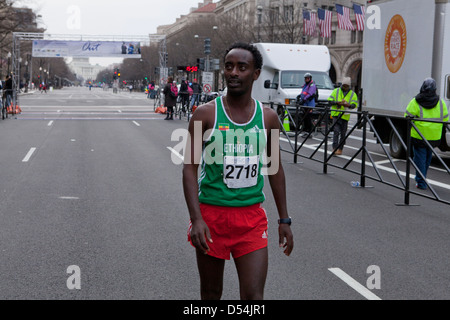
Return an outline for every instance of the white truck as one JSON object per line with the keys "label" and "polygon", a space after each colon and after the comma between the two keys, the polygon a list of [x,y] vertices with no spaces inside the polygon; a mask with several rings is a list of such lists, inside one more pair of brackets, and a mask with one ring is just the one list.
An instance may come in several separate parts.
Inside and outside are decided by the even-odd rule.
{"label": "white truck", "polygon": [[[369,6],[366,15],[368,19],[379,19],[379,28],[366,28],[364,35],[364,46],[362,76],[362,86],[363,90],[362,109],[374,114],[374,125],[384,143],[389,143],[392,156],[399,158],[404,157],[405,151],[385,118],[379,115],[384,115],[403,117],[408,104],[419,92],[424,79],[430,77],[436,80],[438,87],[438,93],[449,107],[450,101],[450,0],[388,0],[374,2],[376,16],[371,16],[371,11]],[[403,137],[406,137],[406,121],[399,118],[392,117],[393,123]],[[450,151],[450,134],[447,129],[440,147],[440,151]]]}
{"label": "white truck", "polygon": [[313,79],[319,91],[319,103],[327,101],[333,90],[334,86],[329,76],[329,72],[331,65],[331,60],[329,51],[326,46],[316,45],[284,44],[270,43],[256,43],[255,45],[259,50],[263,57],[263,66],[259,79],[253,83],[253,97],[262,102],[268,104],[273,103],[275,108],[279,110],[278,106],[289,105],[293,108],[295,108],[296,97],[301,93],[301,89],[304,83],[304,75],[308,72],[312,74]]}

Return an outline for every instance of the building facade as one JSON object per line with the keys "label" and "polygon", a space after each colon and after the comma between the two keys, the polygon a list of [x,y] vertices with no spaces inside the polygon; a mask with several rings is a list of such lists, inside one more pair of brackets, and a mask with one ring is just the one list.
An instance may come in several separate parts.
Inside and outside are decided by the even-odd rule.
{"label": "building facade", "polygon": [[[352,87],[356,90],[360,89],[363,46],[363,31],[348,31],[339,29],[335,3],[350,8],[350,19],[356,28],[356,21],[353,9],[353,4],[366,5],[366,0],[353,1],[349,0],[341,0],[337,1],[329,0],[220,0],[214,3],[210,0],[206,0],[196,9],[191,9],[190,13],[177,19],[175,23],[158,28],[158,33],[166,35],[168,39],[172,38],[181,33],[193,20],[199,18],[194,13],[204,7],[219,26],[217,32],[218,40],[212,39],[213,44],[223,42],[225,32],[231,33],[238,40],[258,42],[297,43],[316,45],[325,45],[330,49],[331,62],[330,76],[333,82],[338,83],[345,77],[350,77],[352,81]],[[332,11],[332,29],[330,38],[324,38],[320,37],[318,20],[316,34],[312,36],[305,36],[303,30],[303,11],[316,12],[320,8]],[[227,41],[231,40],[228,35]]]}
{"label": "building facade", "polygon": [[93,65],[89,62],[89,58],[73,58],[71,62],[67,64],[71,71],[75,74],[78,79],[82,79],[85,81],[94,81],[99,73],[101,71],[105,68],[101,66],[97,64],[98,65]]}

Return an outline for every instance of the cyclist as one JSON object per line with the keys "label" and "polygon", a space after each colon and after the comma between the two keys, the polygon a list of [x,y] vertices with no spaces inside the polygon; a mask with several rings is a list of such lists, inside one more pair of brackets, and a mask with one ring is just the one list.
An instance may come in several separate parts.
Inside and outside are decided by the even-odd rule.
{"label": "cyclist", "polygon": [[5,80],[5,84],[3,90],[2,103],[2,117],[4,117],[4,111],[3,109],[6,109],[12,102],[13,90],[12,85],[13,87],[12,79],[10,75],[7,75]]}
{"label": "cyclist", "polygon": [[[311,73],[306,73],[304,76],[305,82],[302,88],[302,92],[297,98],[298,103],[303,106],[315,107],[315,103],[316,85],[312,79]],[[302,137],[307,137],[311,133],[313,125],[311,116],[312,108],[302,108],[304,113],[304,126],[303,130]]]}
{"label": "cyclist", "polygon": [[180,90],[179,94],[181,98],[182,110],[183,113],[187,112],[186,111],[186,107],[190,106],[189,105],[189,99],[188,84],[185,79],[182,79]]}
{"label": "cyclist", "polygon": [[4,93],[6,100],[6,105],[8,106],[11,104],[12,100],[13,90],[12,85],[13,87],[12,79],[10,75],[7,75],[6,78],[4,89]]}
{"label": "cyclist", "polygon": [[198,84],[197,79],[193,79],[193,82],[191,86],[193,93],[191,100],[190,107],[191,111],[194,105],[198,106],[199,102],[199,99],[202,92],[202,89],[200,85]]}

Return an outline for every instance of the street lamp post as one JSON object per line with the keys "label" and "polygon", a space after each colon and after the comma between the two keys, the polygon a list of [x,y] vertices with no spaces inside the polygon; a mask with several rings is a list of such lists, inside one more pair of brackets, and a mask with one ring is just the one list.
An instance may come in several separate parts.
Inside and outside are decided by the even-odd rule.
{"label": "street lamp post", "polygon": [[261,37],[260,32],[262,20],[262,13],[263,7],[260,5],[258,5],[257,8],[258,25],[258,42],[261,42]]}
{"label": "street lamp post", "polygon": [[25,72],[24,76],[25,80],[24,78],[25,93],[29,92],[28,91],[28,75],[29,69],[28,60],[26,60],[25,63]]}
{"label": "street lamp post", "polygon": [[39,67],[39,71],[38,82],[39,90],[41,90],[42,72],[42,67]]}
{"label": "street lamp post", "polygon": [[11,59],[12,55],[11,52],[8,52],[7,57],[7,75],[10,75],[10,67]]}

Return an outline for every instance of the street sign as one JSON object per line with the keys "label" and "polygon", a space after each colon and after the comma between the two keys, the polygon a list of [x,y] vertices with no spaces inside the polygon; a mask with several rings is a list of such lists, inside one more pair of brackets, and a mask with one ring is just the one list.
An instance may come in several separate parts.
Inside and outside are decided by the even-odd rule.
{"label": "street sign", "polygon": [[204,84],[203,87],[203,92],[206,93],[211,93],[212,89],[212,86],[209,84]]}
{"label": "street sign", "polygon": [[214,81],[214,73],[212,72],[203,72],[202,75],[203,84],[207,84],[208,83],[212,85]]}
{"label": "street sign", "polygon": [[203,71],[202,76],[203,92],[207,93],[211,93],[214,81],[214,73],[212,72],[204,72]]}

